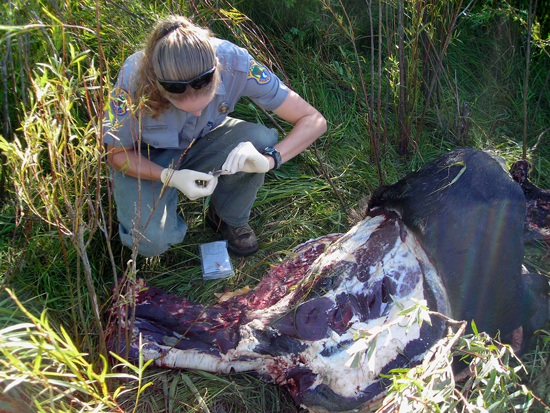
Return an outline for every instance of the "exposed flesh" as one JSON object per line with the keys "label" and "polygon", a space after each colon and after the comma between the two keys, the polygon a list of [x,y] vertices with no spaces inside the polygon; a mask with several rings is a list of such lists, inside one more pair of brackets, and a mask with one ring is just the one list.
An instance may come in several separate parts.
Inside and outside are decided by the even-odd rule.
{"label": "exposed flesh", "polygon": [[267,380],[287,388],[297,402],[313,411],[348,411],[370,405],[382,397],[387,383],[378,375],[394,368],[407,367],[421,360],[424,354],[444,334],[443,321],[432,317],[432,325],[418,323],[413,314],[404,315],[401,311],[421,303],[446,315],[450,312],[447,296],[435,269],[414,235],[405,228],[396,214],[381,215],[366,218],[344,235],[332,234],[305,243],[295,250],[295,255],[270,271],[252,292],[208,307],[143,285],[137,296],[136,318],[129,354],[137,358],[140,333],[144,344],[142,354],[145,359],[154,359],[157,365],[172,368],[190,368],[221,373],[250,371],[257,373]]}

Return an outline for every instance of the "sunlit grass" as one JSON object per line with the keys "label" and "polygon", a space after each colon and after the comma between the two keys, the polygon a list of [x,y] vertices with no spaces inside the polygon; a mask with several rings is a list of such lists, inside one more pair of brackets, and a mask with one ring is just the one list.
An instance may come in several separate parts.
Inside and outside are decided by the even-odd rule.
{"label": "sunlit grass", "polygon": [[56,413],[78,411],[113,412],[123,412],[116,399],[133,388],[137,389],[138,395],[148,384],[140,385],[144,366],[135,367],[120,359],[123,366],[127,366],[136,374],[128,374],[120,372],[112,372],[104,358],[101,364],[92,365],[86,354],[81,352],[63,327],[58,329],[52,326],[45,312],[39,317],[32,316],[8,289],[12,299],[30,322],[13,324],[0,330],[0,382],[2,393],[0,400],[0,410],[4,412],[33,411]]}
{"label": "sunlit grass", "polygon": [[[0,286],[11,288],[30,312],[26,315],[6,293],[0,296],[0,340],[6,352],[0,355],[0,389],[13,386],[3,397],[22,409],[20,402],[39,395],[38,402],[66,412],[68,396],[75,399],[74,411],[89,402],[106,411],[173,412],[209,411],[214,412],[299,412],[284,390],[245,374],[220,376],[202,372],[147,369],[142,380],[150,384],[137,401],[136,390],[113,400],[116,384],[106,394],[102,386],[113,372],[99,356],[106,351],[100,335],[118,281],[144,277],[150,284],[207,305],[216,301],[213,293],[256,285],[272,264],[283,261],[299,243],[328,233],[345,232],[353,223],[364,199],[382,183],[390,184],[456,146],[457,107],[465,101],[472,110],[468,146],[493,150],[510,164],[521,157],[523,59],[521,38],[511,32],[520,30],[511,19],[484,15],[483,9],[464,17],[446,53],[436,91],[422,121],[421,81],[419,67],[409,66],[409,87],[416,93],[409,103],[410,153],[401,156],[398,150],[398,88],[395,22],[383,27],[382,57],[394,59],[390,65],[384,60],[381,87],[378,91],[378,67],[372,72],[370,31],[379,36],[376,4],[370,17],[366,2],[346,2],[369,94],[364,96],[352,42],[340,2],[330,2],[334,15],[317,0],[278,2],[276,8],[257,0],[235,4],[242,13],[225,2],[199,2],[199,18],[219,35],[244,46],[248,45],[300,94],[324,114],[330,130],[310,148],[277,171],[269,173],[255,203],[250,220],[260,239],[260,251],[248,259],[232,257],[236,275],[226,280],[202,281],[198,245],[220,239],[205,225],[206,201],[182,202],[179,208],[190,228],[184,242],[158,257],[144,259],[119,245],[115,209],[109,194],[108,175],[100,156],[98,118],[106,106],[105,97],[124,58],[140,48],[152,23],[171,9],[187,15],[187,3],[105,2],[69,2],[57,8],[46,0],[12,1],[0,14],[11,27],[2,26],[0,48],[9,64],[9,87],[0,94],[9,98],[8,112],[12,126],[1,148],[9,163],[8,186],[13,192],[0,211]],[[550,132],[544,133],[550,123],[549,90],[543,88],[550,59],[538,49],[533,56],[529,109],[532,114],[527,156],[534,166],[533,183],[550,188]],[[529,374],[523,381],[548,405],[548,365],[550,344],[545,330],[524,359]],[[291,126],[275,118],[277,125],[252,103],[243,98],[233,116],[289,131]],[[97,396],[83,390],[87,386],[68,376],[66,383],[48,383],[49,365],[63,372],[72,365],[79,374],[90,374]],[[548,245],[540,243],[527,248],[525,264],[532,270],[548,275]],[[374,118],[380,130],[380,156],[374,156],[367,101],[380,96],[383,101]],[[427,25],[445,31],[449,16],[438,17],[434,8]],[[419,26],[409,27],[409,47],[419,47]],[[480,380],[466,397],[484,394],[488,381]],[[5,343],[16,339],[21,347],[14,357]],[[517,386],[516,376],[502,377],[501,386]],[[462,343],[474,343],[482,354],[485,345],[476,337]],[[59,359],[62,345],[71,347],[71,354]],[[56,400],[62,386],[71,386],[72,390]],[[389,19],[395,18],[395,9],[387,8]],[[414,2],[406,2],[412,17]],[[56,342],[53,351],[46,344]]]}

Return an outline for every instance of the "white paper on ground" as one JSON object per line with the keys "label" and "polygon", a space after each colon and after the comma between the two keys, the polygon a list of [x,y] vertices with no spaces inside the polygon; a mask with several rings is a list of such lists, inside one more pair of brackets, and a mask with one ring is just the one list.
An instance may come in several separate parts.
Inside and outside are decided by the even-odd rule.
{"label": "white paper on ground", "polygon": [[227,249],[227,241],[223,240],[199,245],[200,246],[203,274],[203,279],[206,280],[224,278],[234,275],[234,273]]}

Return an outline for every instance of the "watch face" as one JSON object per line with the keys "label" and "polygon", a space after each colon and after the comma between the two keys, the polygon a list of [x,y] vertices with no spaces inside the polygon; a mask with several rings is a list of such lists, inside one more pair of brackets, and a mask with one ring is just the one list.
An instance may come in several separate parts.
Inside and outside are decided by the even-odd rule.
{"label": "watch face", "polygon": [[275,161],[275,165],[274,169],[278,169],[281,165],[282,163],[282,159],[280,154],[277,149],[276,149],[272,147],[266,147],[264,150],[264,154],[267,155],[271,156],[274,160]]}

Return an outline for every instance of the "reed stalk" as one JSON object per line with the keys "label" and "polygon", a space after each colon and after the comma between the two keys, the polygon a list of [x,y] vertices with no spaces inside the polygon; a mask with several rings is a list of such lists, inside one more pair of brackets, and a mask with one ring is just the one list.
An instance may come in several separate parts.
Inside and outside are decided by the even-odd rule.
{"label": "reed stalk", "polygon": [[[540,137],[526,153],[535,166],[535,183],[549,187],[550,154],[543,140],[548,130],[548,43],[538,33],[541,2],[516,1],[514,5],[532,5],[531,11],[510,6],[506,0],[494,2],[417,0],[336,0],[252,0],[234,3],[228,1],[144,2],[9,0],[0,12],[2,18],[0,45],[2,144],[3,167],[0,189],[8,191],[0,215],[1,268],[0,285],[15,288],[33,309],[31,316],[48,306],[48,321],[27,318],[28,329],[18,326],[0,332],[0,359],[11,373],[0,385],[0,390],[20,379],[4,394],[25,401],[33,392],[52,396],[47,402],[56,407],[58,390],[44,385],[49,365],[35,361],[42,347],[11,359],[6,342],[54,343],[64,330],[76,351],[87,354],[75,373],[84,383],[70,384],[81,389],[90,379],[101,392],[100,397],[75,392],[69,393],[79,407],[91,401],[128,411],[189,410],[299,412],[284,391],[243,374],[227,377],[188,371],[185,387],[179,372],[149,370],[146,377],[139,366],[124,365],[125,372],[143,381],[117,398],[118,380],[89,378],[88,371],[100,376],[117,371],[103,366],[108,346],[120,351],[132,328],[137,277],[145,277],[154,285],[209,305],[213,294],[257,283],[271,264],[277,264],[299,243],[330,232],[344,232],[349,226],[355,205],[381,183],[390,183],[458,144],[452,135],[463,103],[467,102],[472,109],[471,147],[490,148],[510,160],[519,156],[521,135],[525,157],[526,137]],[[310,149],[267,176],[253,209],[250,225],[260,229],[261,248],[257,256],[235,261],[236,278],[202,284],[197,244],[214,240],[203,223],[207,202],[182,202],[180,207],[190,227],[185,241],[160,257],[146,259],[120,245],[101,137],[101,121],[117,71],[127,55],[137,49],[155,20],[171,12],[193,16],[216,33],[248,49],[323,113],[329,122],[329,132]],[[431,407],[473,409],[489,401],[486,411],[507,411],[498,398],[523,406],[536,398],[523,394],[516,376],[509,369],[510,355],[499,346],[501,358],[487,351],[495,343],[481,336],[452,339],[455,351],[470,351],[474,365],[487,367],[486,359],[503,369],[465,385],[443,386],[450,392]],[[428,371],[410,371],[397,376],[391,401],[408,394],[407,403],[427,403],[424,396],[441,396],[432,387],[445,381],[449,350],[442,345]],[[236,106],[234,116],[276,127],[283,135],[292,126],[264,113],[245,99]],[[488,64],[484,62],[496,36],[490,32],[495,26],[527,51],[527,60],[520,53],[500,54]],[[548,344],[542,344],[529,376],[546,375]],[[532,269],[548,272],[546,248],[539,255],[527,257]],[[0,320],[13,326],[16,318],[4,304],[16,302],[0,296]],[[21,380],[33,356],[37,367],[34,383]],[[550,394],[540,378],[541,394]],[[59,363],[74,366],[70,357]],[[531,120],[526,134],[526,112]],[[141,393],[144,382],[153,384]],[[124,334],[118,317],[126,323]],[[105,325],[117,327],[104,333]]]}

